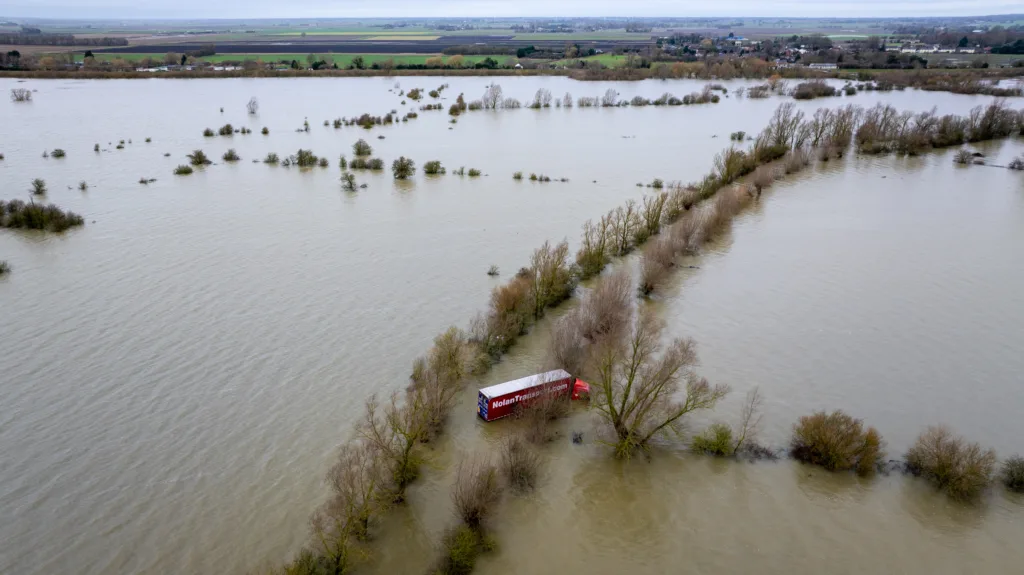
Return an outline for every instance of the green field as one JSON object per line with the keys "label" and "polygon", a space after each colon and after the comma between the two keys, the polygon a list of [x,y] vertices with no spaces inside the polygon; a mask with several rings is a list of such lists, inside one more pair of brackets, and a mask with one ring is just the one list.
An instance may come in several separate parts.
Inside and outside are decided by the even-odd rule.
{"label": "green field", "polygon": [[[368,68],[374,63],[380,63],[390,59],[396,64],[415,65],[424,65],[427,59],[442,55],[416,54],[317,54],[316,57],[322,57],[342,68],[348,67],[356,56],[362,56]],[[266,62],[274,62],[295,60],[305,65],[308,53],[240,53],[238,54],[221,54],[200,58],[203,61],[218,63],[226,61],[239,61],[260,59]],[[138,61],[148,57],[159,61],[163,60],[164,54],[132,53],[105,53],[96,51],[93,56],[102,61],[120,58],[129,61]],[[477,64],[489,56],[479,55],[468,55],[463,57],[463,61],[468,64]],[[501,64],[511,64],[515,58],[508,56],[493,56]],[[82,54],[76,54],[76,60],[81,62]],[[447,61],[450,56],[441,56]]]}
{"label": "green field", "polygon": [[596,61],[608,67],[616,67],[623,66],[626,61],[626,57],[622,55],[604,54],[599,54],[601,55],[590,56],[582,58],[558,60],[551,63],[554,65],[559,66],[568,66],[575,62],[584,61]]}

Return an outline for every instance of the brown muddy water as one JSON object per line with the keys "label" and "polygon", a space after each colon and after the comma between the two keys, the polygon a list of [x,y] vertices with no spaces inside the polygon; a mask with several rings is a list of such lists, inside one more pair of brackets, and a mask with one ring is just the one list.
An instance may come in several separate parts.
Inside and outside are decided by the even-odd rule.
{"label": "brown muddy water", "polygon": [[[47,200],[82,214],[88,225],[58,236],[0,230],[0,255],[14,271],[0,280],[0,541],[0,573],[235,573],[284,560],[306,540],[306,517],[327,492],[320,480],[336,445],[348,436],[367,396],[403,388],[411,363],[447,325],[465,325],[500,280],[484,274],[492,263],[511,275],[545,239],[578,238],[581,223],[645,192],[636,182],[697,179],[736,129],[757,133],[781,100],[722,99],[721,104],[678,108],[534,110],[470,113],[451,126],[444,111],[374,131],[322,127],[324,119],[405,109],[392,86],[432,88],[446,80],[445,106],[460,92],[476,99],[490,78],[242,79],[199,81],[0,81],[0,93],[16,86],[38,89],[32,104],[0,103],[0,198],[26,198],[33,177],[48,180]],[[703,376],[734,386],[733,396],[692,425],[737,418],[742,394],[757,384],[766,396],[764,442],[783,446],[794,419],[815,409],[844,409],[880,429],[895,457],[924,425],[941,422],[1007,456],[1021,449],[1024,353],[1024,178],[1005,169],[953,166],[950,150],[912,159],[851,157],[781,182],[655,300],[674,333],[700,342]],[[614,462],[596,442],[592,416],[578,411],[563,427],[584,432],[584,446],[558,441],[545,451],[545,481],[531,497],[504,499],[493,527],[500,549],[482,560],[479,573],[850,572],[1013,573],[1024,560],[1024,502],[997,489],[980,506],[953,505],[920,482],[895,475],[866,481],[785,462],[744,464],[691,456],[672,444],[661,447],[651,461]],[[495,444],[510,424],[475,420],[475,385],[467,389],[450,429],[406,507],[388,515],[369,572],[422,573],[449,516],[450,461]],[[337,159],[362,136],[387,163],[399,155],[483,170],[482,178],[447,176],[395,183],[389,174],[356,174],[369,188],[348,195],[339,189]],[[527,102],[538,88],[596,97],[612,86],[625,98],[697,91],[701,82],[580,83],[561,78],[500,78],[505,94]],[[988,98],[908,91],[797,103],[803,109],[884,101],[903,109],[963,113]],[[542,323],[481,385],[531,373],[544,361],[547,323]],[[301,146],[331,159],[331,168],[304,170],[249,163],[269,153],[292,154]],[[194,148],[203,148],[218,163],[181,178],[170,172]],[[1006,164],[1024,145],[1011,140],[983,147],[993,163]],[[229,123],[254,129],[251,135],[203,139],[201,130]],[[513,182],[519,170],[570,179],[570,183]],[[244,160],[229,166],[218,159],[230,147]],[[261,100],[258,117],[244,114],[251,95]],[[65,159],[40,157],[56,147],[68,151]],[[308,117],[310,133],[295,133]]]}

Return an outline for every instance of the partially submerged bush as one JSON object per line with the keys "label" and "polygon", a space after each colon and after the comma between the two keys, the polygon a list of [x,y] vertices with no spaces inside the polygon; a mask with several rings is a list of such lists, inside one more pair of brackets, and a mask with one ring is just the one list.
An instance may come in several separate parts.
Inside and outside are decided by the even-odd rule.
{"label": "partially submerged bush", "polygon": [[446,529],[442,538],[441,550],[442,555],[437,565],[432,572],[432,575],[467,575],[472,572],[479,555],[491,549],[494,545],[485,534],[466,525],[461,524],[457,526]]}
{"label": "partially submerged bush", "polygon": [[372,147],[364,140],[359,138],[353,145],[353,152],[356,157],[368,156],[372,155]]}
{"label": "partially submerged bush", "polygon": [[837,90],[833,87],[829,85],[823,80],[815,80],[798,84],[793,93],[793,98],[798,100],[811,99],[822,97],[828,97],[837,95]]}
{"label": "partially submerged bush", "polygon": [[29,89],[21,88],[12,88],[10,93],[11,101],[14,102],[27,102],[32,100],[32,93]]}
{"label": "partially submerged bush", "polygon": [[193,169],[191,165],[178,165],[174,170],[174,175],[188,175],[193,173]]}
{"label": "partially submerged bush", "polygon": [[198,149],[187,155],[192,166],[208,165],[212,163],[209,159],[201,149]]}
{"label": "partially submerged bush", "polygon": [[220,136],[231,136],[234,132],[234,127],[230,124],[226,124],[217,131]]}
{"label": "partially submerged bush", "polygon": [[411,159],[401,156],[392,162],[392,171],[395,179],[407,179],[415,173],[415,164]]}
{"label": "partially submerged bush", "polygon": [[341,176],[342,189],[347,192],[352,192],[356,191],[357,187],[355,176],[350,172],[344,172]]}
{"label": "partially submerged bush", "polygon": [[369,159],[361,157],[355,157],[349,164],[350,169],[355,170],[371,170],[378,171],[384,169],[384,163],[382,159],[376,158],[371,158]]}
{"label": "partially submerged bush", "polygon": [[1016,170],[1019,171],[1024,170],[1024,156],[1023,156],[1012,159],[1009,163],[1007,167],[1012,170]]}
{"label": "partially submerged bush", "polygon": [[481,528],[501,494],[497,470],[493,464],[479,456],[463,460],[459,464],[456,471],[456,476],[451,495],[455,513],[465,525],[475,529]]}
{"label": "partially submerged bush", "polygon": [[691,441],[691,449],[695,452],[719,456],[729,456],[733,454],[733,439],[731,427],[723,423],[715,423],[710,426],[701,434],[693,437]]}
{"label": "partially submerged bush", "polygon": [[522,180],[523,178],[523,172],[519,171],[518,171],[513,174],[513,179],[516,180]]}
{"label": "partially submerged bush", "polygon": [[507,437],[501,443],[501,469],[508,483],[513,490],[520,492],[530,491],[536,487],[541,463],[538,455],[528,443],[518,433]]}
{"label": "partially submerged bush", "polygon": [[11,268],[7,261],[3,260],[0,260],[0,276],[10,273]]}
{"label": "partially submerged bush", "polygon": [[46,181],[40,178],[35,178],[37,179],[32,180],[30,190],[33,195],[44,195],[47,190]]}
{"label": "partially submerged bush", "polygon": [[293,163],[301,167],[314,167],[320,159],[310,150],[299,149],[293,159]]}
{"label": "partially submerged bush", "polygon": [[791,452],[794,458],[804,462],[821,466],[830,471],[855,470],[863,476],[872,474],[883,457],[881,438],[874,428],[863,429],[863,422],[848,415],[841,411],[836,411],[830,414],[823,412],[817,412],[810,416],[801,417],[794,429],[791,445]]}
{"label": "partially submerged bush", "polygon": [[51,156],[55,158],[63,158],[67,155],[63,149],[57,148],[59,149],[55,149],[51,152]]}
{"label": "partially submerged bush", "polygon": [[477,169],[472,168],[468,170],[468,175],[471,177],[478,177],[481,175],[481,171]]}
{"label": "partially submerged bush", "polygon": [[1016,455],[1004,461],[1001,473],[1001,479],[1006,488],[1015,492],[1024,492],[1024,457]]}
{"label": "partially submerged bush", "polygon": [[83,192],[88,190],[88,186],[87,182],[83,180],[84,181],[80,181],[78,185],[78,189]]}
{"label": "partially submerged bush", "polygon": [[83,225],[85,220],[79,215],[69,211],[65,212],[55,205],[51,204],[47,205],[17,200],[13,200],[6,202],[0,200],[0,227],[7,228],[45,230],[55,232],[61,232],[71,227]]}
{"label": "partially submerged bush", "polygon": [[229,162],[235,162],[241,159],[238,155],[234,149],[229,149],[222,157],[223,160]]}
{"label": "partially submerged bush", "polygon": [[271,152],[264,158],[263,163],[268,164],[276,165],[280,162],[278,154]]}
{"label": "partially submerged bush", "polygon": [[320,157],[317,163],[319,167],[324,168],[330,167],[329,166],[329,160],[325,157]]}
{"label": "partially submerged bush", "polygon": [[954,499],[965,500],[975,498],[990,484],[997,457],[992,449],[986,450],[976,443],[970,443],[955,434],[946,426],[933,426],[927,428],[917,439],[905,455],[908,469],[914,474],[929,480]]}
{"label": "partially submerged bush", "polygon": [[954,163],[960,164],[967,165],[971,163],[973,159],[972,153],[967,149],[959,149],[954,155]]}
{"label": "partially submerged bush", "polygon": [[261,131],[262,134],[265,135],[269,135],[269,130],[267,127],[263,127]]}
{"label": "partially submerged bush", "polygon": [[429,161],[424,164],[424,173],[428,175],[437,175],[445,173],[445,169],[442,165],[440,161]]}
{"label": "partially submerged bush", "polygon": [[203,132],[203,136],[206,137],[213,137],[216,135],[214,131],[210,128],[206,128]]}

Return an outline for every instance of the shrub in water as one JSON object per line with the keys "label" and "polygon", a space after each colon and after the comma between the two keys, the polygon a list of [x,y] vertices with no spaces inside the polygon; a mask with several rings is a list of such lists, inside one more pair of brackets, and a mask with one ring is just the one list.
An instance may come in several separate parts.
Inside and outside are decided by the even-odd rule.
{"label": "shrub in water", "polygon": [[433,572],[436,575],[467,575],[473,571],[477,557],[486,549],[482,534],[465,525],[461,524],[455,527],[446,529],[442,539],[442,557]]}
{"label": "shrub in water", "polygon": [[501,451],[501,468],[509,485],[516,491],[523,492],[531,490],[536,486],[541,462],[539,456],[528,443],[519,435],[511,435],[502,442]]}
{"label": "shrub in water", "polygon": [[523,173],[521,172],[515,172],[513,175],[513,179],[516,180],[522,180],[523,178]]}
{"label": "shrub in water", "polygon": [[31,229],[61,232],[71,227],[83,225],[85,220],[80,216],[70,211],[66,212],[52,204],[46,205],[14,200],[7,202],[0,200],[0,227],[20,229]]}
{"label": "shrub in water", "polygon": [[268,155],[264,158],[263,163],[275,165],[279,163],[279,156],[275,153],[268,153]]}
{"label": "shrub in water", "polygon": [[12,88],[10,94],[11,100],[14,102],[26,102],[31,101],[32,97],[32,93],[29,89],[21,88]]}
{"label": "shrub in water", "polygon": [[3,261],[5,260],[0,260],[0,276],[10,273],[11,269],[8,263],[9,262]]}
{"label": "shrub in water", "polygon": [[318,161],[318,157],[309,150],[299,149],[292,162],[301,167],[311,167],[316,165]]}
{"label": "shrub in water", "polygon": [[87,191],[88,187],[88,186],[87,182],[83,180],[79,182],[78,189],[81,191]]}
{"label": "shrub in water", "polygon": [[415,163],[410,159],[402,156],[392,162],[392,171],[395,179],[407,179],[415,173]]}
{"label": "shrub in water", "polygon": [[231,136],[234,132],[234,127],[230,124],[226,124],[217,131],[220,136]]}
{"label": "shrub in water", "polygon": [[359,157],[372,155],[372,148],[364,139],[358,139],[353,145],[353,152],[355,156]]}
{"label": "shrub in water", "polygon": [[57,158],[64,158],[66,155],[65,150],[57,148],[59,149],[54,149],[51,154],[52,157]]}
{"label": "shrub in water", "polygon": [[198,149],[187,155],[187,156],[193,166],[206,165],[212,163],[205,154],[202,150]]}
{"label": "shrub in water", "polygon": [[46,184],[44,180],[39,178],[35,178],[31,183],[31,190],[32,194],[37,195],[42,195],[46,193],[47,189]]}
{"label": "shrub in water", "polygon": [[909,470],[916,475],[926,478],[951,497],[962,500],[971,499],[980,494],[990,483],[997,457],[992,449],[986,450],[976,443],[970,443],[958,436],[945,426],[928,427],[917,439],[905,456]]}
{"label": "shrub in water", "polygon": [[223,161],[232,162],[239,161],[241,157],[239,157],[234,149],[229,149],[222,157]]}
{"label": "shrub in water", "polygon": [[193,168],[189,165],[180,165],[175,168],[173,173],[176,175],[188,175],[193,173]]}
{"label": "shrub in water", "polygon": [[1006,488],[1015,492],[1024,492],[1024,457],[1016,455],[1004,461],[1002,468],[1001,479]]}
{"label": "shrub in water", "polygon": [[723,423],[715,423],[708,427],[703,433],[692,438],[691,443],[691,449],[696,452],[719,456],[730,456],[733,452],[733,440],[732,429],[727,425]]}
{"label": "shrub in water", "polygon": [[263,127],[261,131],[261,132],[263,135],[267,135],[269,134],[269,130],[267,127]]}
{"label": "shrub in water", "polygon": [[430,175],[436,175],[445,173],[445,169],[442,165],[440,161],[429,161],[424,164],[424,173]]}
{"label": "shrub in water", "polygon": [[965,149],[960,149],[955,153],[954,158],[954,163],[968,165],[966,164],[970,164],[973,158],[972,154],[969,150]]}
{"label": "shrub in water", "polygon": [[357,190],[357,186],[354,174],[350,172],[345,172],[341,175],[342,189],[348,192],[353,192]]}
{"label": "shrub in water", "polygon": [[791,452],[794,458],[804,462],[819,465],[830,471],[836,471],[856,469],[859,474],[866,475],[871,474],[883,457],[881,437],[873,428],[863,429],[863,422],[840,411],[830,413],[818,412],[810,416],[801,417],[795,426],[791,444]]}
{"label": "shrub in water", "polygon": [[490,462],[484,460],[472,458],[459,463],[456,472],[456,476],[451,495],[455,513],[466,525],[472,528],[480,528],[489,515],[501,492],[496,469]]}
{"label": "shrub in water", "polygon": [[481,171],[477,169],[472,169],[472,168],[468,171],[468,175],[471,177],[478,177],[481,175]]}
{"label": "shrub in water", "polygon": [[384,170],[384,161],[379,158],[373,158],[368,161],[367,165],[370,170],[379,171]]}

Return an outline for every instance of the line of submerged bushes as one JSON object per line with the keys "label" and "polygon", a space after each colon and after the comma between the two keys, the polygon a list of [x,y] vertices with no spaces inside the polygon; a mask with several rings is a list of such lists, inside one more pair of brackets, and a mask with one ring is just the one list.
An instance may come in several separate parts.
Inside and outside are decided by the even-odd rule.
{"label": "line of submerged bushes", "polygon": [[[534,252],[529,266],[520,270],[511,281],[494,289],[487,311],[476,316],[467,332],[454,327],[437,337],[429,353],[415,362],[410,385],[404,393],[392,395],[382,408],[375,397],[369,401],[355,438],[344,445],[328,477],[333,497],[313,514],[311,543],[285,570],[291,573],[345,573],[361,558],[371,522],[392,505],[402,503],[407,486],[418,477],[424,446],[440,437],[457,396],[468,378],[485,373],[551,308],[570,298],[580,280],[599,274],[613,256],[625,254],[679,218],[701,200],[707,199],[730,181],[694,192],[680,187],[669,209],[662,209],[660,217],[648,213],[644,233],[635,234],[630,209],[624,208],[612,217],[619,220],[614,241],[599,247],[588,241],[590,222],[584,228],[584,244],[572,264],[567,241],[553,245],[548,241]],[[479,512],[465,513],[457,500],[463,525],[445,533],[438,570],[445,573],[464,572],[465,564],[488,546]],[[498,480],[491,462],[457,473],[456,490],[467,491],[461,486],[469,485],[477,495],[469,499],[492,503]],[[531,452],[518,441],[510,440],[502,465],[509,485],[529,485]],[[735,212],[733,199],[719,217],[699,219],[709,230],[723,225]],[[758,157],[765,163],[786,154],[787,148],[761,146]],[[536,420],[549,421],[546,414]]]}
{"label": "line of submerged bushes", "polygon": [[55,232],[61,232],[69,228],[84,225],[84,219],[79,215],[69,211],[65,211],[53,204],[39,204],[15,199],[7,201],[0,200],[0,227],[7,228],[44,230]]}
{"label": "line of submerged bushes", "polygon": [[[825,150],[820,159],[840,156],[852,140],[861,111],[853,106],[816,114],[807,121],[790,105],[782,105],[749,151],[728,149],[717,157],[715,171],[700,181],[612,211],[599,224],[585,223],[582,245],[571,264],[567,242],[543,245],[509,283],[494,288],[487,311],[474,318],[468,331],[452,328],[436,338],[430,353],[415,362],[409,388],[381,406],[373,397],[352,441],[346,443],[328,477],[333,497],[314,514],[312,543],[285,570],[292,573],[346,572],[363,557],[371,523],[390,506],[402,503],[407,486],[418,477],[425,446],[442,435],[448,415],[467,379],[484,373],[510,349],[548,309],[570,298],[579,281],[598,275],[615,256],[625,255],[657,235],[661,252],[670,246],[674,254],[694,253],[701,243],[709,241],[770,182],[756,173],[770,163],[790,155],[770,177],[807,166],[810,146]],[[468,573],[477,555],[493,545],[482,528],[486,514],[504,486],[529,489],[536,476],[536,454],[519,438],[511,437],[504,444],[501,465],[479,460],[459,467],[452,496],[461,523],[445,532],[437,571],[443,573]],[[883,453],[881,436],[841,412],[813,414],[796,425],[790,451],[794,457],[832,469],[856,469],[865,474],[878,467]],[[994,455],[937,428],[926,431],[907,455],[907,470],[929,478],[954,497],[971,498],[990,476],[995,462]],[[551,356],[555,364],[585,374],[584,350],[632,319],[627,305],[599,305],[591,300],[613,281],[601,280],[577,310],[556,323]],[[693,449],[721,455],[770,453],[753,440],[755,400],[749,400],[739,432],[718,424],[693,440]],[[655,432],[637,434],[652,421],[634,421],[638,428],[617,429],[622,424],[604,410],[602,417],[614,427],[612,434],[627,450],[644,449]],[[685,370],[687,397],[701,394],[693,409],[712,407],[725,390],[695,379]],[[1021,485],[1024,463],[1017,457],[1004,462],[1004,481],[1010,489]],[[623,302],[621,294],[634,291],[608,288],[616,297],[597,299]],[[597,390],[615,388],[615,378],[603,383],[597,378]],[[738,178],[754,173],[751,183],[735,187]],[[530,416],[549,422],[549,410],[540,409],[541,416]],[[683,356],[680,366],[693,364]],[[577,335],[564,338],[566,329]]]}

